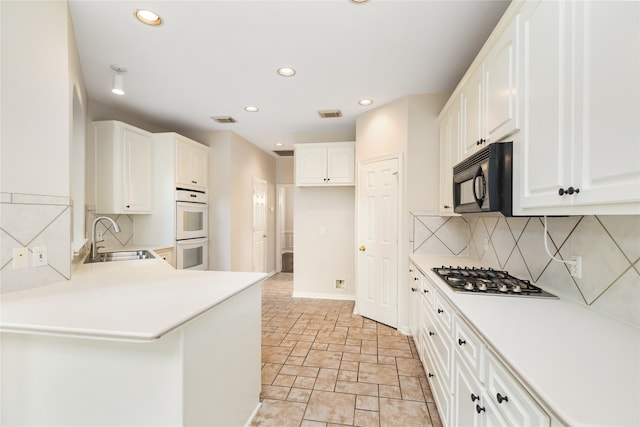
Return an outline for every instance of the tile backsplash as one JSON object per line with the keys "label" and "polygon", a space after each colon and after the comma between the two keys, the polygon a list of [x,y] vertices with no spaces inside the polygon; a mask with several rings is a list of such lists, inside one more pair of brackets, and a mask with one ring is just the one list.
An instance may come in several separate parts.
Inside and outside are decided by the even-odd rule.
{"label": "tile backsplash", "polygon": [[[540,287],[562,298],[573,301],[629,324],[640,327],[640,216],[581,216],[548,218],[547,243],[549,251],[557,258],[567,260],[573,255],[582,256],[582,278],[572,277],[567,265],[553,260],[547,255],[544,244],[544,219],[537,217],[500,218],[496,217],[443,217],[424,215],[414,215],[410,238],[414,252],[443,255],[467,255],[493,268],[506,270],[515,276],[533,281]],[[465,246],[460,242],[464,234]]]}
{"label": "tile backsplash", "polygon": [[91,228],[94,220],[99,217],[106,216],[111,218],[116,221],[120,229],[120,233],[115,233],[111,224],[105,220],[99,222],[96,227],[96,233],[101,232],[103,236],[103,241],[97,243],[97,246],[102,246],[108,249],[119,249],[133,242],[133,216],[125,214],[97,214],[94,206],[88,206],[85,215],[86,234],[90,239],[91,233]]}
{"label": "tile backsplash", "polygon": [[[69,279],[71,275],[71,204],[69,198],[54,196],[32,195],[13,193],[0,193],[0,294],[27,289]],[[14,248],[28,248],[27,268],[13,269],[13,252]],[[48,262],[47,266],[32,267],[33,247],[46,246]]]}

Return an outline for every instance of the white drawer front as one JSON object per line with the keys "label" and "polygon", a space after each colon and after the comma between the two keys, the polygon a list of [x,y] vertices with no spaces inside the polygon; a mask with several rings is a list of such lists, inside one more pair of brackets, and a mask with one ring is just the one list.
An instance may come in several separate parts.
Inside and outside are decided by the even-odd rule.
{"label": "white drawer front", "polygon": [[435,306],[435,317],[436,319],[442,327],[448,334],[452,334],[453,311],[449,304],[441,297],[436,294],[434,308]]}
{"label": "white drawer front", "polygon": [[549,426],[550,420],[548,416],[540,407],[537,403],[518,382],[505,370],[500,362],[488,352],[486,352],[486,369],[485,386],[490,397],[495,403],[504,417],[510,425],[526,427],[531,426]]}
{"label": "white drawer front", "polygon": [[454,332],[453,336],[454,346],[468,366],[481,382],[483,379],[483,373],[481,368],[484,349],[484,345],[476,334],[470,330],[464,322],[460,318],[455,318],[454,323]]}

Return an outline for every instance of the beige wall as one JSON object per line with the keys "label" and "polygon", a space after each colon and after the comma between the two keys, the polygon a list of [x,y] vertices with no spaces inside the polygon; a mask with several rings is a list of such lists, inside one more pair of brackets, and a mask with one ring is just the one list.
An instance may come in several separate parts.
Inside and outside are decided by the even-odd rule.
{"label": "beige wall", "polygon": [[275,200],[276,159],[247,140],[231,131],[213,131],[188,136],[211,147],[210,156],[209,188],[210,194],[209,201],[210,223],[209,270],[253,271],[253,177],[267,181],[268,186],[267,205],[267,272],[275,272]]}
{"label": "beige wall", "polygon": [[[294,193],[294,234],[295,238],[294,261],[294,296],[343,299],[353,299],[355,295],[355,239],[354,226],[355,208],[354,197],[355,191],[354,187],[296,187]],[[335,288],[335,279],[346,279],[346,290],[340,290]],[[325,229],[325,234],[321,234],[321,228]]]}
{"label": "beige wall", "polygon": [[276,157],[276,184],[294,184],[294,157],[292,156],[290,157]]}

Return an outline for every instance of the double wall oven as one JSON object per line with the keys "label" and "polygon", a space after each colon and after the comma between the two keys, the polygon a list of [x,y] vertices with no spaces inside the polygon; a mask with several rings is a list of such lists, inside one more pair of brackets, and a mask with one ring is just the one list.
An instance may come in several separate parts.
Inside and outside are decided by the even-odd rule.
{"label": "double wall oven", "polygon": [[178,188],[176,191],[176,269],[206,270],[208,266],[208,217],[207,194],[200,191]]}

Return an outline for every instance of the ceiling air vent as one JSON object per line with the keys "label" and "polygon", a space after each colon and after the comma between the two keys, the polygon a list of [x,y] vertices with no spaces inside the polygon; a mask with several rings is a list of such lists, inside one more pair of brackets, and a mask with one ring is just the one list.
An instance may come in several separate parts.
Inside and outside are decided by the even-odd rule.
{"label": "ceiling air vent", "polygon": [[274,150],[273,152],[279,156],[288,157],[294,156],[294,151],[292,150]]}
{"label": "ceiling air vent", "polygon": [[340,110],[321,110],[323,111],[318,111],[318,115],[319,114],[321,118],[337,118],[342,117],[342,114]]}
{"label": "ceiling air vent", "polygon": [[232,117],[228,116],[220,116],[216,117],[211,117],[213,120],[219,123],[225,124],[230,123],[234,123],[238,122]]}

